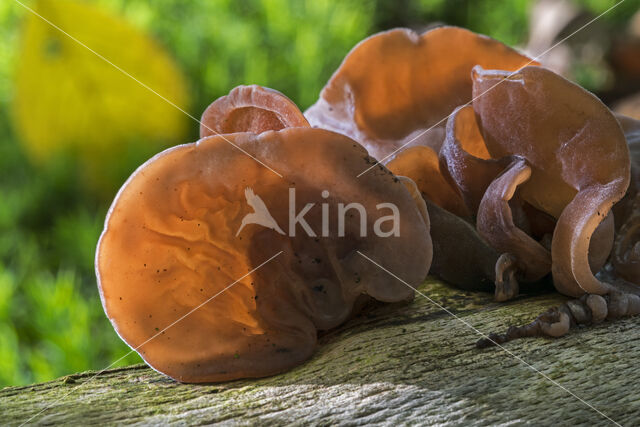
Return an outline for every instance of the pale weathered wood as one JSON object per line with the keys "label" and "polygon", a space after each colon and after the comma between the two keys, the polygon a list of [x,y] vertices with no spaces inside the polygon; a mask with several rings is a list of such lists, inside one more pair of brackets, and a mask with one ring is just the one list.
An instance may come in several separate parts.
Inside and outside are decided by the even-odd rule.
{"label": "pale weathered wood", "polygon": [[[478,334],[419,295],[413,303],[378,307],[321,338],[317,352],[309,362],[286,374],[259,380],[246,380],[214,385],[189,385],[179,384],[143,366],[108,371],[94,378],[95,373],[89,372],[42,384],[0,390],[0,424],[20,424],[46,406],[52,406],[30,422],[40,423],[112,424],[117,423],[168,423],[197,424],[219,422],[234,424],[269,423],[352,424],[377,423],[447,423],[473,425],[515,422],[538,425],[611,424],[608,420],[570,394],[500,349],[476,350],[474,345]],[[622,425],[639,425],[640,418],[640,318],[633,318],[580,329],[561,339],[527,339],[506,344],[508,349]],[[421,290],[484,333],[531,320],[545,309],[564,300],[557,293],[525,298],[506,304],[494,304],[490,295],[464,292],[430,281],[421,286]]]}

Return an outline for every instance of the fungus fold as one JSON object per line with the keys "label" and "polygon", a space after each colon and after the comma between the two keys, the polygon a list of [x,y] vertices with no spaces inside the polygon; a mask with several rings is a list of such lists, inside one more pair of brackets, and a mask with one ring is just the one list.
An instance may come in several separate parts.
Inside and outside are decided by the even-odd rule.
{"label": "fungus fold", "polygon": [[[370,154],[383,163],[395,174],[407,176],[414,181],[426,200],[446,210],[438,214],[443,219],[449,212],[471,222],[483,193],[477,190],[475,203],[451,178],[442,159],[441,148],[449,132],[445,126],[448,116],[461,104],[469,103],[472,98],[472,86],[471,71],[476,64],[513,71],[536,62],[499,42],[458,27],[439,27],[420,35],[408,29],[396,29],[374,35],[360,42],[347,56],[322,91],[319,100],[304,113],[311,125],[336,131],[352,137],[366,147]],[[499,280],[501,290],[504,283],[513,283],[513,269],[510,262],[507,270],[495,265],[500,255],[485,251],[489,247],[474,229],[452,218],[443,221],[434,242],[440,238],[444,239],[439,245],[455,254],[455,241],[469,241],[479,252],[472,258],[483,265],[479,268],[470,268],[467,276],[462,275],[457,257],[442,257],[435,251],[432,273],[455,280],[456,285],[467,287],[476,282],[476,288],[483,287],[476,280],[479,272],[486,272],[480,282]],[[487,159],[487,152],[477,127],[468,126],[465,119],[465,126],[458,126],[459,137],[471,155]],[[483,180],[485,187],[505,167],[494,161],[489,167],[490,175]],[[467,181],[480,188],[479,176],[468,176]],[[464,115],[474,115],[470,106]],[[502,278],[504,272],[511,278],[505,282]],[[502,260],[513,259],[505,254]],[[490,258],[494,262],[490,265],[486,264]]]}
{"label": "fungus fold", "polygon": [[409,29],[395,29],[372,35],[355,46],[322,90],[318,101],[304,113],[312,126],[324,128],[345,134],[362,144],[375,159],[383,161],[405,144],[430,146],[438,151],[444,138],[446,117],[457,107],[471,101],[472,87],[470,72],[477,65],[514,71],[526,65],[538,63],[497,41],[461,28],[446,26],[430,30],[420,35]]}
{"label": "fungus fold", "polygon": [[235,87],[229,94],[219,98],[209,105],[202,115],[200,130],[200,137],[202,138],[213,135],[240,132],[260,133],[269,130],[278,130],[289,127],[305,127],[309,125],[302,113],[292,101],[280,92],[273,89],[255,85]]}
{"label": "fungus fold", "polygon": [[[629,152],[625,138],[616,119],[608,108],[592,94],[547,69],[529,66],[515,73],[475,67],[473,73],[474,110],[489,153],[494,158],[520,156],[519,175],[526,179],[513,176],[514,183],[520,181],[521,187],[518,192],[521,199],[540,211],[552,216],[556,220],[551,243],[551,269],[556,288],[566,295],[579,296],[585,293],[606,294],[612,286],[597,279],[591,270],[589,256],[591,239],[599,225],[604,221],[602,234],[596,240],[605,246],[596,252],[605,252],[604,259],[611,249],[613,228],[605,221],[613,205],[625,195],[630,179]],[[539,264],[530,251],[536,244],[530,240],[525,246],[518,243],[526,234],[510,227],[499,227],[479,219],[479,231],[489,240],[511,245],[510,251],[530,269]],[[508,212],[509,206],[500,202],[502,193],[487,190],[481,204],[490,203],[500,206]],[[596,262],[591,263],[601,264],[602,254]],[[505,180],[503,175],[493,182]],[[487,211],[496,213],[495,209],[488,207]]]}

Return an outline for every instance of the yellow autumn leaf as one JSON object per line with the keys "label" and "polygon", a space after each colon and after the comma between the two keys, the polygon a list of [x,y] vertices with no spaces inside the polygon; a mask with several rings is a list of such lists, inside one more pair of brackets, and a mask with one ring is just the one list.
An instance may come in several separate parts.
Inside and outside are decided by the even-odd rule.
{"label": "yellow autumn leaf", "polygon": [[[183,113],[69,37],[31,13],[27,13],[24,20],[19,61],[16,72],[15,95],[13,104],[15,125],[33,160],[42,162],[55,153],[64,150],[76,152],[92,169],[97,164],[116,160],[133,144],[145,145],[146,150],[182,143],[188,122]],[[71,0],[40,0],[35,3],[35,11],[164,97],[184,109],[188,101],[186,83],[174,62],[156,42],[121,18],[109,14],[89,4]]]}

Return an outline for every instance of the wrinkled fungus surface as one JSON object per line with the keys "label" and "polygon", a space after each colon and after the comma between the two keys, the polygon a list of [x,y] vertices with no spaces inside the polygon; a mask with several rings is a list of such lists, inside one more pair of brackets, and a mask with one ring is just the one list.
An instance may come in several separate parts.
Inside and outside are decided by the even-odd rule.
{"label": "wrinkled fungus surface", "polygon": [[[471,69],[476,65],[507,70],[515,70],[535,62],[496,40],[456,27],[440,27],[419,35],[410,29],[396,29],[373,35],[355,46],[321,92],[319,100],[304,113],[311,125],[336,131],[347,135],[364,145],[372,156],[381,161],[400,147],[415,138],[410,145],[426,145],[438,150],[444,138],[444,120],[455,108],[470,101],[472,93]],[[425,131],[438,123],[435,128]]]}
{"label": "wrinkled fungus surface", "polygon": [[[312,355],[318,329],[334,328],[348,317],[357,298],[363,294],[388,302],[412,298],[414,291],[365,259],[356,250],[377,261],[415,287],[426,277],[431,260],[431,245],[426,210],[421,209],[403,183],[385,169],[362,180],[352,179],[370,159],[363,148],[347,137],[324,130],[301,127],[255,134],[249,133],[228,134],[224,137],[255,157],[275,165],[285,179],[280,178],[219,136],[207,137],[195,143],[178,146],[162,152],[140,167],[123,186],[111,207],[98,247],[96,266],[104,309],[119,335],[154,368],[183,382],[207,382],[269,375],[289,369]],[[344,238],[337,229],[339,204],[359,203],[364,207],[366,236],[361,236],[361,213],[356,209],[348,210],[344,224]],[[314,235],[310,236],[300,223],[290,230],[290,191],[295,191],[295,211],[298,215],[308,202],[315,204],[303,217]],[[373,233],[377,223],[383,232],[391,232],[390,210],[378,205],[391,202],[401,211],[397,236],[381,237]],[[267,206],[272,222],[245,223],[246,216],[260,210],[262,206]],[[329,229],[323,234],[323,204],[327,204]]]}

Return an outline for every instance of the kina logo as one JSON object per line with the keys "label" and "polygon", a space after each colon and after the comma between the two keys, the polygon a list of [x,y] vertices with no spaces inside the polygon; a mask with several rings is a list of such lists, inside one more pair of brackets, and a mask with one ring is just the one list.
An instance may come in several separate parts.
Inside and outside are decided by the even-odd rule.
{"label": "kina logo", "polygon": [[[244,192],[247,203],[254,211],[245,215],[237,232],[236,237],[248,225],[255,224],[273,230],[282,235],[296,237],[296,231],[299,227],[310,237],[337,235],[339,237],[345,237],[348,221],[353,229],[357,225],[361,237],[366,237],[369,228],[367,209],[361,203],[353,202],[345,204],[341,202],[332,204],[336,209],[335,216],[330,220],[330,203],[307,203],[298,211],[296,207],[296,188],[289,188],[288,199],[289,204],[288,233],[284,232],[269,211],[264,201],[251,188],[247,187]],[[400,233],[400,213],[396,205],[391,203],[377,203],[376,208],[376,219],[372,227],[376,236],[383,237],[398,237]],[[321,209],[321,230],[317,233],[307,221],[305,217],[314,207]],[[320,195],[325,200],[329,199],[331,193],[327,190],[323,190]],[[389,210],[389,215],[382,216],[378,213],[384,209]],[[383,230],[383,223],[388,223],[387,230]],[[335,228],[331,234],[330,226]]]}
{"label": "kina logo", "polygon": [[246,215],[242,220],[241,225],[236,234],[236,237],[247,224],[256,224],[274,230],[283,235],[285,235],[285,233],[279,226],[267,208],[263,200],[257,195],[254,192],[251,188],[247,187],[245,190],[245,197],[248,205],[255,211]]}

